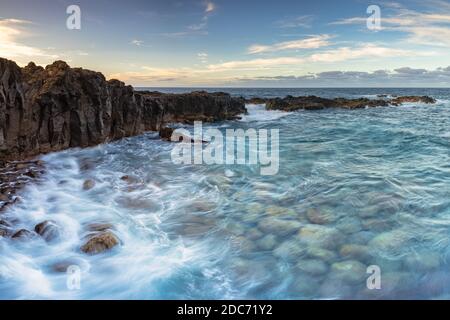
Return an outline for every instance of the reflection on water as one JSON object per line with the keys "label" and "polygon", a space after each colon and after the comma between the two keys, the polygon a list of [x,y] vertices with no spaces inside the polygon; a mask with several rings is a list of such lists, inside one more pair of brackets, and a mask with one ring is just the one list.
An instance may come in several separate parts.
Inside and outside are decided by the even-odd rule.
{"label": "reflection on water", "polygon": [[[274,176],[260,176],[258,166],[180,166],[172,164],[170,157],[172,145],[149,134],[85,150],[71,150],[44,156],[48,169],[43,182],[28,187],[23,194],[23,201],[7,213],[19,228],[33,229],[37,223],[51,219],[61,227],[62,235],[58,241],[48,243],[43,240],[19,241],[0,239],[0,298],[94,298],[191,299],[256,298],[279,299],[317,298],[324,299],[347,298],[447,298],[450,291],[449,257],[450,201],[449,105],[442,101],[434,106],[410,106],[361,110],[328,110],[287,114],[263,111],[260,106],[251,106],[249,115],[239,121],[214,125],[218,127],[280,129],[280,172]],[[91,223],[110,223],[122,243],[109,252],[91,257],[79,251]],[[81,290],[67,290],[67,275],[63,272],[66,265],[79,265],[81,272]],[[380,265],[382,290],[366,289],[367,269],[370,265]],[[88,178],[96,182],[92,189],[84,190],[83,185]]]}

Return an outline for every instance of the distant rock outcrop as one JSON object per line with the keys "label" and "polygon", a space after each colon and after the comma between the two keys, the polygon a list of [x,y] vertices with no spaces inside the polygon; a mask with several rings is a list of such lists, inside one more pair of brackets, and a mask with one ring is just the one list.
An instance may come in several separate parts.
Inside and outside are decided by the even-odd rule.
{"label": "distant rock outcrop", "polygon": [[350,99],[342,98],[328,99],[315,96],[302,96],[298,97],[288,96],[284,98],[267,99],[265,102],[267,110],[276,110],[293,111],[302,109],[305,110],[319,110],[329,108],[334,108],[357,109],[369,107],[377,107],[393,105],[396,106],[406,103],[423,103],[428,104],[435,103],[436,100],[427,96],[409,96],[399,97],[392,99],[372,99],[364,98]]}
{"label": "distant rock outcrop", "polygon": [[216,121],[234,119],[240,114],[246,112],[243,99],[234,98],[225,93],[194,92],[189,94],[165,94],[154,92],[139,92],[117,80],[106,81],[105,77],[100,73],[79,68],[72,68],[63,61],[57,61],[44,68],[31,63],[22,69],[12,61],[0,58],[0,160],[19,159],[44,153],[74,147],[85,147],[140,134],[146,131],[156,131],[169,122]]}

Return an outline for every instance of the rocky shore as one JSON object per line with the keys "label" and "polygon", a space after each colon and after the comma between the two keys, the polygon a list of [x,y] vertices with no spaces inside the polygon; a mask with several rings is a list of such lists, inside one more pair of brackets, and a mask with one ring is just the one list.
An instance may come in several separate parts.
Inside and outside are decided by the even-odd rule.
{"label": "rocky shore", "polygon": [[[12,204],[21,200],[15,195],[29,180],[38,178],[44,171],[44,164],[40,161],[28,160],[37,155],[77,147],[86,147],[141,134],[147,131],[163,131],[166,125],[173,122],[188,123],[195,121],[211,122],[235,119],[241,114],[246,112],[244,99],[233,98],[227,93],[194,92],[187,94],[167,94],[137,91],[117,80],[106,80],[101,73],[79,68],[72,68],[64,61],[57,61],[45,68],[38,66],[31,62],[22,69],[14,62],[0,57],[0,236],[9,236],[15,239],[41,234],[54,227],[52,223],[45,221],[45,228],[36,226],[36,231],[14,230],[11,222],[1,218],[2,211]],[[102,232],[90,238],[82,250],[86,252],[98,252],[116,245],[111,233]]]}
{"label": "rocky shore", "polygon": [[283,98],[268,99],[256,98],[248,99],[246,103],[266,104],[266,110],[272,110],[292,111],[301,110],[320,110],[330,108],[359,109],[369,107],[398,106],[405,103],[417,103],[432,104],[436,102],[434,98],[426,96],[405,96],[389,98],[381,95],[374,99],[363,98],[351,99],[342,98],[328,99],[315,96],[301,96],[297,97],[289,96]]}
{"label": "rocky shore", "polygon": [[[403,103],[434,103],[435,99],[425,96],[388,97],[349,99],[342,98],[328,99],[312,96],[277,98],[273,99],[255,98],[247,101],[243,98],[235,98],[226,93],[193,92],[188,94],[164,94],[159,92],[137,91],[117,80],[108,80],[100,73],[79,68],[72,68],[63,61],[57,61],[44,68],[31,63],[22,69],[12,61],[0,58],[0,237],[9,237],[13,239],[31,238],[40,236],[47,241],[52,241],[58,237],[60,227],[52,221],[43,221],[35,226],[33,230],[18,229],[2,213],[7,208],[21,199],[17,196],[18,191],[32,179],[38,179],[45,171],[44,163],[31,157],[46,153],[77,147],[82,148],[141,134],[147,131],[159,131],[161,139],[169,141],[174,130],[166,126],[171,123],[191,123],[195,121],[211,122],[237,119],[239,115],[246,112],[245,103],[265,104],[268,110],[292,111],[301,109],[308,110],[318,110],[328,108],[337,108],[353,109],[393,105],[397,106]],[[89,254],[97,254],[114,247],[121,242],[114,233],[113,226],[98,225],[89,228],[89,234],[79,250]],[[95,180],[86,180],[83,186],[84,191],[95,187]],[[274,226],[273,221],[266,226],[263,219],[261,230]],[[286,230],[289,226],[283,223],[279,230]],[[130,177],[124,176],[122,180],[127,181]]]}

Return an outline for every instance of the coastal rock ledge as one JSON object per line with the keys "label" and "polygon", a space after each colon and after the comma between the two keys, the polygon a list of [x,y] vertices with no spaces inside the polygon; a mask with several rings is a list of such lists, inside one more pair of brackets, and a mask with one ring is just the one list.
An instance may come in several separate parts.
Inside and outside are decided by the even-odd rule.
{"label": "coastal rock ledge", "polygon": [[73,147],[85,147],[140,134],[147,131],[158,131],[166,124],[172,122],[189,123],[195,121],[217,121],[235,119],[238,115],[246,112],[244,99],[233,98],[227,93],[217,93],[195,92],[187,94],[165,94],[157,92],[145,92],[137,91],[117,80],[108,80],[100,73],[79,68],[72,68],[63,61],[57,61],[44,68],[31,63],[22,69],[14,62],[0,57],[0,160],[16,160]]}

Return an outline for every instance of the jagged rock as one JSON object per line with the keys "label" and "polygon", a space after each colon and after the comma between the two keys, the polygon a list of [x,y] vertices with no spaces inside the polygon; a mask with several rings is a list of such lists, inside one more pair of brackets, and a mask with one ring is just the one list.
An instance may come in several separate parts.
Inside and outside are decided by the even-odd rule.
{"label": "jagged rock", "polygon": [[98,254],[111,249],[119,244],[119,240],[112,232],[108,231],[97,233],[91,236],[89,239],[81,248],[82,251],[88,254]]}
{"label": "jagged rock", "polygon": [[79,68],[72,68],[62,61],[57,61],[45,68],[39,67],[32,63],[22,69],[13,62],[0,57],[0,142],[0,159],[17,159],[53,151],[57,151],[71,147],[86,147],[121,138],[140,134],[146,131],[157,131],[167,123],[172,122],[190,123],[194,121],[214,121],[234,119],[240,114],[246,112],[243,98],[232,98],[229,94],[221,93],[194,92],[189,94],[164,94],[152,92],[137,92],[131,87],[117,80],[106,81],[105,77],[100,73]]}

